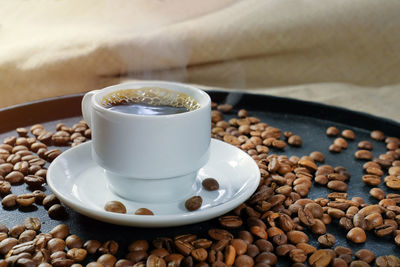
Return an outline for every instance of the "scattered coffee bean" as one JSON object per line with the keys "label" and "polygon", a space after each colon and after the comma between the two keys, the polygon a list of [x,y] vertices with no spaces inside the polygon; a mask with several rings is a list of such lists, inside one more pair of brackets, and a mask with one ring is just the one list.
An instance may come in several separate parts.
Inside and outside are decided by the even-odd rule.
{"label": "scattered coffee bean", "polygon": [[340,133],[339,132],[338,128],[334,127],[335,126],[331,126],[327,128],[326,133],[329,136],[336,136]]}
{"label": "scattered coffee bean", "polygon": [[2,206],[6,209],[10,209],[15,207],[17,204],[17,195],[13,194],[9,194],[3,198],[1,202]]}
{"label": "scattered coffee bean", "polygon": [[17,204],[21,206],[22,207],[27,207],[32,205],[35,201],[35,196],[33,194],[29,193],[27,194],[22,194],[17,196],[16,200]]}
{"label": "scattered coffee bean", "polygon": [[364,243],[366,240],[366,236],[365,232],[362,228],[358,227],[355,227],[349,231],[346,236],[348,240],[349,240],[355,243]]}
{"label": "scattered coffee bean", "polygon": [[333,247],[336,242],[336,238],[331,234],[325,234],[318,237],[318,242],[321,246],[326,247]]}
{"label": "scattered coffee bean", "polygon": [[358,147],[359,149],[368,150],[373,150],[373,144],[371,142],[367,141],[363,140],[365,141],[361,141],[358,143]]}
{"label": "scattered coffee bean", "polygon": [[24,223],[25,229],[30,230],[39,231],[41,227],[41,223],[38,218],[31,217],[27,217],[24,221]]}
{"label": "scattered coffee bean", "polygon": [[219,184],[217,180],[213,178],[207,178],[203,180],[202,183],[203,188],[207,190],[208,191],[214,191],[219,189]]}
{"label": "scattered coffee bean", "polygon": [[373,157],[372,153],[368,150],[359,150],[354,153],[356,154],[354,154],[357,159],[366,160],[371,160]]}
{"label": "scattered coffee bean", "polygon": [[49,194],[51,195],[47,195],[43,200],[42,204],[47,210],[52,206],[56,204],[60,204],[60,202],[58,198],[53,194]]}
{"label": "scattered coffee bean", "polygon": [[185,201],[185,205],[186,209],[190,211],[194,211],[200,208],[202,204],[202,198],[199,196],[194,196]]}
{"label": "scattered coffee bean", "polygon": [[355,134],[352,130],[348,129],[346,129],[342,131],[342,136],[347,139],[354,140],[355,138]]}
{"label": "scattered coffee bean", "polygon": [[122,203],[118,201],[109,201],[105,204],[104,208],[106,211],[118,213],[126,213],[126,208],[123,203]]}
{"label": "scattered coffee bean", "polygon": [[373,130],[372,132],[371,130],[370,137],[373,139],[378,141],[382,141],[385,140],[385,136],[383,132],[379,130]]}
{"label": "scattered coffee bean", "polygon": [[54,204],[48,209],[48,213],[50,217],[50,218],[55,219],[62,219],[66,217],[67,215],[67,211],[66,213],[65,207],[60,204]]}

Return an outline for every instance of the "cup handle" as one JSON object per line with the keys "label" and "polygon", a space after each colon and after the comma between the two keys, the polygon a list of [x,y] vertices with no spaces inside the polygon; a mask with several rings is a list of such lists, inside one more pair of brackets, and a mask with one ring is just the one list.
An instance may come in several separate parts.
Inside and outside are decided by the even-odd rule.
{"label": "cup handle", "polygon": [[92,97],[95,96],[93,95],[99,91],[100,90],[94,90],[85,94],[82,100],[81,104],[82,114],[84,119],[90,128],[91,128],[92,124],[91,120],[92,114],[92,103],[91,105]]}

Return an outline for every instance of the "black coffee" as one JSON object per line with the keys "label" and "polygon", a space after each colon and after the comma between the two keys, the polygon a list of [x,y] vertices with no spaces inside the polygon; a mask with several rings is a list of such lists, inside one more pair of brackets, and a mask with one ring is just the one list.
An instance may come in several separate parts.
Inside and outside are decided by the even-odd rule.
{"label": "black coffee", "polygon": [[178,107],[162,105],[158,106],[151,105],[147,104],[137,103],[125,103],[127,104],[116,105],[110,106],[108,109],[124,113],[142,115],[163,115],[176,114],[185,112],[189,111],[187,108],[183,107]]}
{"label": "black coffee", "polygon": [[144,87],[146,88],[132,89],[127,89],[115,91],[108,94],[103,97],[101,103],[106,108],[115,111],[123,113],[142,115],[165,115],[182,113],[197,109],[201,107],[194,98],[183,93],[162,88],[154,87]]}

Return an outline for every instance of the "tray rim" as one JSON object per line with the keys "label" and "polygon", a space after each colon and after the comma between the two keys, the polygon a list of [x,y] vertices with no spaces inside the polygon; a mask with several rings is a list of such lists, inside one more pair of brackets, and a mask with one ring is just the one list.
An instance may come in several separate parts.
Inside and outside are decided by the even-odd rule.
{"label": "tray rim", "polygon": [[[6,107],[0,109],[0,121],[4,121],[3,117],[17,115],[18,119],[13,121],[13,125],[18,123],[25,125],[44,122],[77,116],[81,116],[80,105],[81,100],[85,93],[70,94],[46,98],[27,102]],[[295,113],[288,109],[278,112],[275,108],[266,110],[257,110],[285,114],[291,114],[301,116],[310,117],[316,119],[328,120],[336,123],[340,123],[349,125],[349,121],[342,121],[326,117],[324,114],[332,113],[333,114],[352,115],[359,119],[370,120],[376,123],[377,122],[395,130],[390,130],[400,133],[400,123],[390,118],[387,118],[361,111],[354,110],[347,108],[317,102],[298,99],[287,97],[283,97],[236,90],[234,91],[216,89],[208,90],[205,92],[216,95],[226,95],[231,94],[243,97],[252,98],[256,97],[271,102],[291,104],[291,105],[308,107],[314,110],[324,111],[325,112],[311,114],[304,109],[299,113]],[[64,103],[72,103],[72,109],[57,116],[58,112],[52,115],[48,113],[49,118],[44,120],[38,120],[36,116],[32,117],[28,116],[22,118],[25,114],[20,112],[30,112],[41,107],[46,104],[56,106]],[[13,130],[15,127],[0,125],[0,134]],[[352,123],[351,126],[371,130],[375,127],[369,127],[366,125],[359,125],[355,119],[356,125]],[[79,109],[75,108],[79,105]]]}

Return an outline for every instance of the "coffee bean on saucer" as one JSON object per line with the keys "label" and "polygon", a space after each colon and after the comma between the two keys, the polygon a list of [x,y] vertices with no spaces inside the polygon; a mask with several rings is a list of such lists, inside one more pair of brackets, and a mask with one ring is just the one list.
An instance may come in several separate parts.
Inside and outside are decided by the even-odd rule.
{"label": "coffee bean on saucer", "polygon": [[135,213],[137,215],[154,215],[154,213],[150,210],[146,208],[140,208],[136,210]]}
{"label": "coffee bean on saucer", "polygon": [[207,178],[202,181],[202,186],[208,191],[214,191],[219,189],[219,184],[217,180],[213,178]]}
{"label": "coffee bean on saucer", "polygon": [[118,213],[126,213],[126,208],[123,203],[122,203],[118,201],[109,201],[105,204],[104,208],[106,211]]}
{"label": "coffee bean on saucer", "polygon": [[185,205],[186,209],[190,211],[194,211],[200,208],[202,204],[202,198],[199,196],[194,196],[185,201]]}

